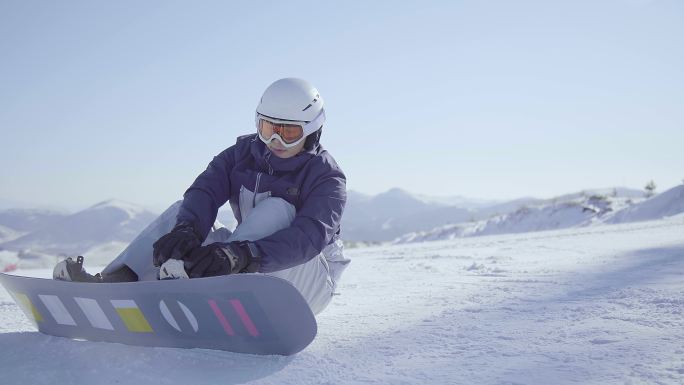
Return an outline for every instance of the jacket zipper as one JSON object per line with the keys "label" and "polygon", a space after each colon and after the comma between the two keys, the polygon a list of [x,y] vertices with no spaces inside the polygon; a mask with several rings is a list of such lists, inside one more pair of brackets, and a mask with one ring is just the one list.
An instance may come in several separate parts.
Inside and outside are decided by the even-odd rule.
{"label": "jacket zipper", "polygon": [[[261,175],[263,174],[262,172],[258,172],[256,180],[255,189],[253,199],[253,208],[256,207],[256,199],[258,192]],[[267,153],[265,159],[268,166],[268,171],[269,175],[273,175],[273,170],[269,162],[269,161],[271,154],[271,152]]]}
{"label": "jacket zipper", "polygon": [[273,170],[270,164],[269,160],[272,154],[270,151],[266,156],[266,162],[268,166],[269,171],[269,175],[273,175]]}
{"label": "jacket zipper", "polygon": [[254,194],[253,197],[253,208],[256,207],[256,199],[258,192],[260,180],[262,174],[260,171],[257,175],[256,181]]}

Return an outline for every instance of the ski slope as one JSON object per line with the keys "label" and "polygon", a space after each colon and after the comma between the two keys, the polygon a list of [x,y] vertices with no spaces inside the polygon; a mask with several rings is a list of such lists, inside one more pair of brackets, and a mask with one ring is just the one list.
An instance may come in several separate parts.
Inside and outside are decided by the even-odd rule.
{"label": "ski slope", "polygon": [[[235,383],[276,384],[401,383],[426,384],[684,384],[684,214],[662,220],[531,233],[489,236],[351,250],[346,253],[353,259],[339,286],[340,293],[318,319],[320,331],[315,341],[302,352],[292,357],[243,355],[218,351],[135,347],[118,344],[85,342],[37,334],[4,290],[0,290],[0,384],[231,384]],[[49,270],[22,270],[18,274],[49,277]]]}

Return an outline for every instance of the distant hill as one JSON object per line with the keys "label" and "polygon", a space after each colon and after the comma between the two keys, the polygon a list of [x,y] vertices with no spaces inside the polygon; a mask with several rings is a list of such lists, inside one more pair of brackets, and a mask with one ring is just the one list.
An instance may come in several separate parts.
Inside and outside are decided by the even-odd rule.
{"label": "distant hill", "polygon": [[[523,198],[505,202],[486,201],[455,196],[446,198],[418,196],[401,189],[393,189],[374,196],[348,191],[348,199],[342,222],[342,239],[351,242],[413,242],[476,235],[531,231],[589,225],[595,222],[618,223],[624,221],[655,219],[681,210],[675,203],[681,201],[682,188],[680,187],[643,201],[643,191],[623,188],[590,189],[549,199]],[[39,210],[20,210],[16,209],[0,211],[0,248],[29,255],[27,251],[49,255],[74,255],[88,252],[106,259],[127,244],[155,218],[156,214],[134,204],[113,200],[109,200],[73,214]],[[227,205],[219,212],[218,219],[230,228],[234,228],[235,220]]]}
{"label": "distant hill", "polygon": [[0,226],[2,226],[13,230],[19,233],[25,233],[37,230],[38,229],[43,226],[51,226],[65,218],[69,214],[62,212],[48,210],[30,209],[15,209],[0,210]]}
{"label": "distant hill", "polygon": [[430,230],[407,233],[395,239],[393,243],[404,243],[451,239],[460,237],[540,231],[609,223],[619,223],[659,219],[684,212],[684,186],[679,186],[648,199],[643,198],[643,192],[627,189],[609,189],[587,190],[550,199],[534,201],[510,213],[500,215],[484,220],[437,227]]}
{"label": "distant hill", "polygon": [[484,220],[439,227],[430,230],[405,234],[394,241],[394,243],[404,243],[451,239],[460,237],[497,234],[516,233],[558,229],[580,226],[590,224],[595,217],[605,215],[613,210],[613,205],[620,204],[616,199],[621,201],[626,198],[618,198],[610,199],[595,197],[584,197],[538,203],[534,205],[524,206],[510,213],[500,215]]}
{"label": "distant hill", "polygon": [[0,225],[0,243],[12,240],[17,238],[23,233],[20,233],[10,228]]}
{"label": "distant hill", "polygon": [[531,207],[556,201],[567,201],[595,195],[612,196],[619,198],[632,198],[643,196],[643,191],[619,187],[617,188],[589,189],[551,199],[542,199],[527,197],[504,202],[465,198],[457,196],[447,197],[431,197],[412,194],[404,190],[396,188],[374,196],[367,195],[348,190],[348,198],[342,221],[342,237],[345,241],[358,242],[387,242],[411,233],[425,232],[441,227],[480,221],[514,212],[522,207]]}
{"label": "distant hill", "polygon": [[684,212],[684,185],[680,185],[673,188],[625,209],[617,213],[607,221],[610,223],[620,223],[660,219],[666,217],[678,214]]}
{"label": "distant hill", "polygon": [[153,220],[157,215],[139,206],[132,204],[115,200],[108,200],[76,213],[59,218],[47,217],[46,223],[40,223],[37,219],[26,222],[36,226],[34,230],[16,239],[0,244],[0,248],[17,251],[28,249],[39,252],[57,255],[75,255],[86,251],[98,245],[111,242],[129,242]]}
{"label": "distant hill", "polygon": [[469,216],[470,211],[466,209],[452,208],[443,204],[431,203],[426,202],[401,189],[396,188],[374,196],[369,196],[352,191],[348,192],[347,202],[342,220],[342,238],[348,241],[387,241],[407,232],[422,228],[428,228],[447,223]]}

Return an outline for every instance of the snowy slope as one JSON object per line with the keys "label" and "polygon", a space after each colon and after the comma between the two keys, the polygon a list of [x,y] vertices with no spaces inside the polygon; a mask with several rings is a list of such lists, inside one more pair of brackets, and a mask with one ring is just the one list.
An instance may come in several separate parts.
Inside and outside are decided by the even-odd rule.
{"label": "snowy slope", "polygon": [[440,226],[466,221],[472,219],[484,219],[495,213],[507,213],[515,210],[524,204],[533,201],[537,201],[528,198],[511,202],[499,203],[460,197],[430,197],[412,194],[401,189],[396,188],[374,196],[369,196],[352,191],[348,192],[347,202],[342,221],[342,236],[347,241],[371,241],[376,242],[389,241],[406,233],[430,229]]}
{"label": "snowy slope", "polygon": [[620,223],[658,219],[678,214],[684,212],[684,185],[679,185],[638,204],[624,209],[617,213],[607,221],[610,223]]}
{"label": "snowy slope", "polygon": [[586,226],[603,221],[614,213],[626,207],[632,200],[627,198],[599,196],[601,195],[583,196],[566,195],[564,200],[556,199],[545,201],[532,206],[524,206],[509,214],[499,215],[486,220],[463,223],[439,227],[428,231],[408,233],[396,239],[393,243],[403,243],[442,240],[468,236],[532,232],[582,226]]}
{"label": "snowy slope", "polygon": [[[38,334],[4,291],[0,289],[0,382],[10,384],[237,384],[357,384],[362,383],[431,384],[684,384],[684,214],[663,220],[532,233],[475,237],[437,242],[357,249],[346,252],[353,260],[339,286],[340,293],[318,318],[319,333],[312,345],[294,357],[254,356],[215,351],[133,347],[124,345],[67,340]],[[50,275],[48,270],[18,273]]]}
{"label": "snowy slope", "polygon": [[622,187],[613,187],[609,188],[600,188],[588,189],[573,193],[563,195],[555,197],[556,200],[568,200],[591,196],[603,196],[621,198],[640,198],[644,197],[644,191],[640,190]]}
{"label": "snowy slope", "polygon": [[415,197],[429,204],[437,204],[445,206],[454,206],[469,209],[474,209],[493,206],[501,203],[501,201],[470,198],[456,195],[454,196],[435,196],[419,194],[416,194]]}
{"label": "snowy slope", "polygon": [[[612,223],[623,223],[659,219],[684,212],[684,185],[680,185],[646,200],[638,195],[635,190],[623,189],[609,189],[589,190],[578,193],[565,195],[545,201],[539,201],[532,205],[526,205],[509,214],[498,215],[486,220],[466,222],[437,227],[431,230],[406,233],[392,242],[395,243],[404,243],[443,240],[469,236],[531,232]],[[608,195],[602,195],[598,193],[611,193]]]}
{"label": "snowy slope", "polygon": [[0,272],[4,272],[11,271],[17,268],[19,263],[19,260],[16,252],[13,252],[5,250],[0,250]]}
{"label": "snowy slope", "polygon": [[[342,236],[347,241],[370,241],[377,242],[390,241],[410,233],[421,233],[428,232],[436,228],[443,232],[442,226],[452,226],[464,222],[485,220],[495,216],[505,215],[514,212],[522,207],[531,207],[559,202],[581,201],[595,195],[607,196],[614,199],[627,198],[638,198],[643,196],[643,191],[620,187],[612,188],[590,189],[545,200],[534,198],[522,198],[504,202],[498,202],[459,197],[434,197],[412,194],[404,190],[396,188],[374,196],[366,195],[349,190],[342,222]],[[562,226],[551,227],[545,229],[561,228]]]}
{"label": "snowy slope", "polygon": [[413,227],[408,229],[395,221],[399,219],[429,211],[444,206],[426,203],[401,189],[392,189],[372,197],[353,192],[349,193],[342,221],[343,238],[350,241],[377,241],[390,240],[406,232],[425,225],[421,223],[409,222]]}
{"label": "snowy slope", "polygon": [[7,241],[9,241],[17,238],[23,234],[21,233],[20,233],[15,230],[5,226],[0,225],[0,243]]}

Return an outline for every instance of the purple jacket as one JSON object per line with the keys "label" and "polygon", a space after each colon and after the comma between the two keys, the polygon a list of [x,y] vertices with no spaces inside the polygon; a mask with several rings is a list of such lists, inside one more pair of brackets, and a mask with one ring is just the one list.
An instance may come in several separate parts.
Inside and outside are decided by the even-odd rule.
{"label": "purple jacket", "polygon": [[214,157],[205,171],[200,174],[186,192],[177,218],[178,222],[192,223],[204,241],[217,216],[218,209],[229,200],[239,225],[242,221],[238,204],[241,185],[257,193],[271,191],[271,196],[281,198],[294,205],[297,214],[289,227],[254,242],[261,255],[260,272],[270,272],[280,270],[304,263],[316,256],[329,244],[338,239],[340,231],[340,222],[346,200],[346,177],[330,154],[319,145],[312,150],[303,152],[291,158],[284,159],[273,156],[266,146],[255,134],[238,137],[235,144]]}

